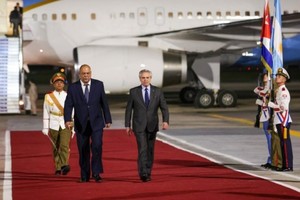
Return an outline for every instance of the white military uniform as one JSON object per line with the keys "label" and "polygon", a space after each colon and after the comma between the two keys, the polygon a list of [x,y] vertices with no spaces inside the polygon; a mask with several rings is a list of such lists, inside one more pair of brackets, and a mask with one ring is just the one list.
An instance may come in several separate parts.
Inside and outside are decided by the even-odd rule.
{"label": "white military uniform", "polygon": [[[46,94],[44,100],[43,111],[43,134],[44,132],[44,131],[48,133],[49,132],[49,128],[58,131],[61,126],[61,129],[65,129],[65,125],[63,113],[61,113],[61,112],[52,99],[49,94]],[[63,108],[67,93],[64,91],[60,92],[54,91],[52,92],[58,101],[61,105]]]}
{"label": "white military uniform", "polygon": [[257,99],[256,102],[257,105],[261,106],[261,109],[260,122],[264,122],[269,120],[270,116],[270,110],[269,110],[267,97],[269,94],[269,90],[263,87],[256,87],[253,91],[261,97],[262,97],[262,101],[261,99]]}
{"label": "white military uniform", "polygon": [[278,124],[282,124],[285,128],[287,125],[287,124],[292,122],[292,119],[289,112],[290,94],[288,90],[285,86],[286,85],[281,85],[277,90],[275,95],[276,95],[275,103],[270,102],[269,105],[269,106],[273,108],[275,113],[274,118],[274,125]]}
{"label": "white military uniform", "polygon": [[[288,90],[285,85],[280,83],[280,85],[274,94],[276,95],[275,102],[268,102],[269,107],[274,108],[274,129],[278,135],[280,139],[279,143],[281,152],[277,152],[278,158],[282,166],[276,170],[281,171],[293,171],[293,156],[292,145],[290,135],[290,125],[292,121],[289,111],[290,95]],[[276,79],[278,75],[282,76],[286,78],[286,80],[290,79],[288,72],[284,68],[280,68],[277,70]]]}

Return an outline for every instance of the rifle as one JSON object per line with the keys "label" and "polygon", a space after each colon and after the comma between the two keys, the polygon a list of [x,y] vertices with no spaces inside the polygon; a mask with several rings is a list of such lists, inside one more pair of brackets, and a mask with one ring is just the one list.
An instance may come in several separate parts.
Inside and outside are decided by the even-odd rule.
{"label": "rifle", "polygon": [[[257,113],[255,119],[254,127],[259,128],[260,128],[260,121],[261,107],[259,104],[257,107]],[[262,82],[263,82],[262,79],[263,77],[261,72],[258,77],[257,84],[258,87],[263,85]],[[261,98],[258,94],[258,99],[262,99]]]}
{"label": "rifle", "polygon": [[[270,116],[268,126],[268,130],[273,130],[274,126],[273,128],[274,111],[273,108],[270,108]],[[269,100],[272,102],[274,102],[275,97],[274,88],[274,82],[272,80],[274,79],[271,79],[271,92]]]}
{"label": "rifle", "polygon": [[259,128],[260,128],[260,119],[261,107],[259,104],[257,107],[257,113],[255,118],[256,118],[254,125],[254,127]]}

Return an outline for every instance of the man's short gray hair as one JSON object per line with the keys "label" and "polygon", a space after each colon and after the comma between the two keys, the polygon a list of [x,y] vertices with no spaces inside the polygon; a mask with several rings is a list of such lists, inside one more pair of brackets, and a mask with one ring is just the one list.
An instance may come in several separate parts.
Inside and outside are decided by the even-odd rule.
{"label": "man's short gray hair", "polygon": [[152,78],[152,72],[150,70],[146,69],[142,69],[141,71],[140,69],[139,76],[140,77],[141,77],[143,73],[149,73]]}

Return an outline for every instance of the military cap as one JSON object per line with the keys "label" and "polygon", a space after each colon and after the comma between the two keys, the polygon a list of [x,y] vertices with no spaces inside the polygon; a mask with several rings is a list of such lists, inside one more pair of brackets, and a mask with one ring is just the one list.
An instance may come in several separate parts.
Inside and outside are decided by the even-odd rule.
{"label": "military cap", "polygon": [[285,77],[287,80],[291,78],[290,77],[286,69],[282,68],[278,68],[276,75],[280,75]]}
{"label": "military cap", "polygon": [[59,72],[57,73],[55,73],[52,77],[50,81],[51,84],[55,83],[56,81],[60,80],[64,82],[65,82],[66,78],[64,74]]}

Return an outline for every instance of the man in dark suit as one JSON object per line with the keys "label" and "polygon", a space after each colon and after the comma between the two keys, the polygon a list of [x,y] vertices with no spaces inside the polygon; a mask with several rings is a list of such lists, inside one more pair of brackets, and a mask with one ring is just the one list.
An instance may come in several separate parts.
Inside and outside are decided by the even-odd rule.
{"label": "man in dark suit", "polygon": [[19,27],[21,24],[21,18],[19,12],[17,11],[17,7],[14,7],[14,10],[11,11],[9,17],[10,22],[13,26],[13,36],[18,37],[19,37]]}
{"label": "man in dark suit", "polygon": [[[92,177],[97,182],[101,182],[103,178],[98,174],[103,173],[102,154],[102,145],[103,129],[104,127],[109,128],[112,122],[109,106],[106,97],[103,82],[91,78],[91,66],[85,64],[80,67],[79,76],[80,80],[70,85],[67,92],[64,109],[64,119],[66,123],[66,127],[72,128],[72,112],[74,107],[74,129],[76,133],[78,150],[79,152],[79,162],[81,170],[81,177],[80,182],[88,182],[90,178],[90,172],[92,169]],[[90,162],[90,148],[92,151],[92,157]],[[89,166],[91,161],[91,167]]]}
{"label": "man in dark suit", "polygon": [[159,107],[162,113],[162,129],[168,129],[169,125],[169,113],[168,109],[167,104],[162,91],[158,87],[151,85],[152,74],[151,71],[144,69],[139,72],[139,78],[142,85],[130,89],[129,97],[126,108],[125,117],[125,123],[126,131],[128,135],[134,134],[136,138],[138,149],[138,171],[140,178],[143,182],[147,182],[151,180],[151,175],[154,158],[154,148],[156,137],[157,132],[159,129],[159,124],[158,109]]}
{"label": "man in dark suit", "polygon": [[16,7],[20,17],[20,27],[22,30],[22,24],[23,10],[23,6],[22,8],[18,2],[16,3]]}

